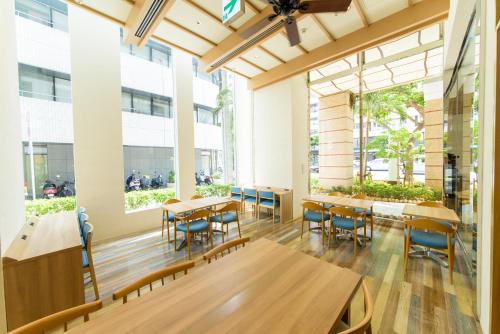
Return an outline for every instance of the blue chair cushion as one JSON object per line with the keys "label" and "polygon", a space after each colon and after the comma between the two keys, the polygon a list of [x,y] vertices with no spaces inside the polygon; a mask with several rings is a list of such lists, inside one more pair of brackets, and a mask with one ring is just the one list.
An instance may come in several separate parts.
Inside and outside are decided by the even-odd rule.
{"label": "blue chair cushion", "polygon": [[241,201],[241,195],[239,194],[232,194],[231,197],[231,199],[239,201]]}
{"label": "blue chair cushion", "polygon": [[256,203],[256,198],[254,197],[245,197],[245,202],[254,203]]}
{"label": "blue chair cushion", "polygon": [[[306,221],[321,222],[322,220],[322,215],[320,212],[316,211],[307,210],[304,214],[304,220]],[[324,214],[324,220],[326,221],[330,219],[330,214],[326,212]]]}
{"label": "blue chair cushion", "polygon": [[86,250],[82,250],[82,262],[83,268],[85,268],[89,266],[89,262],[88,255]]}
{"label": "blue chair cushion", "polygon": [[[365,212],[363,209],[357,208],[356,207],[355,212],[358,214],[363,214],[363,212]],[[367,216],[371,216],[372,214],[372,213],[371,209],[367,210],[366,209],[366,214]]]}
{"label": "blue chair cushion", "polygon": [[84,235],[80,235],[81,240],[82,248],[86,248],[86,245],[85,240],[83,236]]}
{"label": "blue chair cushion", "polygon": [[231,193],[237,194],[241,194],[241,188],[237,187],[233,187],[235,186],[231,187]]}
{"label": "blue chair cushion", "polygon": [[80,229],[80,233],[83,233],[83,228],[85,224],[85,213],[83,211],[79,211],[78,216],[79,227]]}
{"label": "blue chair cushion", "polygon": [[272,202],[274,201],[266,199],[261,199],[259,205],[262,205],[272,207],[274,206],[277,207],[279,206],[279,201]]}
{"label": "blue chair cushion", "polygon": [[[429,232],[422,230],[412,229],[411,238],[410,237],[411,242],[420,245],[427,247],[439,249],[448,249],[447,237],[445,234],[433,232]],[[452,247],[455,243],[455,238],[452,238]],[[407,237],[407,231],[406,227],[404,233]]]}
{"label": "blue chair cushion", "polygon": [[[172,212],[168,212],[168,220],[169,222],[173,222],[175,218],[175,216]],[[163,221],[166,221],[167,217],[166,216],[166,212],[164,212],[163,215]]]}
{"label": "blue chair cushion", "polygon": [[[348,218],[336,216],[332,217],[331,224],[338,228],[340,228],[346,230],[354,230],[354,221],[352,218]],[[360,228],[364,226],[364,224],[363,220],[358,219],[356,222],[356,228]]]}
{"label": "blue chair cushion", "polygon": [[[198,219],[200,220],[192,221],[189,223],[189,227],[190,233],[196,233],[206,231],[208,230],[208,224],[207,220],[203,219]],[[178,231],[186,233],[187,231],[187,223],[177,224],[177,229]]]}
{"label": "blue chair cushion", "polygon": [[[227,224],[228,223],[232,222],[237,221],[237,214],[236,214],[233,212],[225,212],[227,213],[223,213],[222,217],[223,223]],[[210,221],[213,222],[220,223],[220,214],[215,214],[214,216],[210,217]]]}
{"label": "blue chair cushion", "polygon": [[86,224],[85,223],[83,228],[82,235],[82,239],[83,243],[82,245],[85,249],[87,245],[87,240],[88,232],[90,228],[90,225]]}

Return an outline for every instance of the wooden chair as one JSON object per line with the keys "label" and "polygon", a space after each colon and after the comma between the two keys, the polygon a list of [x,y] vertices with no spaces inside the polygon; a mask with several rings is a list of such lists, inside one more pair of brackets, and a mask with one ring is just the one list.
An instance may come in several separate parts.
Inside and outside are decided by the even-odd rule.
{"label": "wooden chair", "polygon": [[243,205],[243,201],[244,197],[243,195],[242,188],[236,186],[232,186],[230,192],[230,196],[233,201],[241,203],[240,204],[240,211],[242,212]]}
{"label": "wooden chair", "polygon": [[213,248],[213,242],[212,225],[210,222],[210,214],[209,210],[199,210],[185,216],[176,216],[176,220],[182,222],[174,224],[174,241],[176,244],[177,238],[177,230],[185,233],[188,251],[188,259],[191,259],[191,253],[190,248],[191,236],[199,233],[208,232],[210,240],[211,248]]}
{"label": "wooden chair", "polygon": [[230,254],[230,250],[233,246],[237,251],[239,244],[243,247],[245,246],[245,243],[250,241],[250,237],[246,237],[244,238],[236,239],[220,245],[207,252],[203,255],[203,259],[207,261],[209,265],[210,264],[213,257],[216,261],[219,254],[222,258],[226,249]]}
{"label": "wooden chair", "polygon": [[365,280],[362,280],[362,287],[364,295],[364,307],[365,315],[362,321],[354,326],[349,328],[348,324],[342,321],[336,328],[335,332],[341,334],[365,334],[363,333],[372,334],[371,325],[371,320],[373,316],[374,308],[374,303],[373,298],[369,290]]}
{"label": "wooden chair", "polygon": [[83,273],[89,273],[92,281],[95,295],[95,299],[98,300],[99,298],[99,294],[97,282],[94,268],[92,252],[92,245],[93,231],[94,227],[90,223],[86,222],[84,226],[83,237],[84,235],[84,246],[82,249],[82,257]]}
{"label": "wooden chair", "polygon": [[357,253],[357,230],[362,227],[364,228],[364,244],[366,247],[366,225],[362,219],[358,219],[362,216],[349,209],[341,207],[333,207],[330,209],[331,223],[329,228],[328,239],[328,243],[330,243],[333,229],[334,240],[336,237],[336,228],[352,232],[354,243],[354,255],[358,254]]}
{"label": "wooden chair", "polygon": [[193,195],[190,199],[190,200],[194,200],[203,198],[203,196],[197,194]]}
{"label": "wooden chair", "polygon": [[188,269],[192,268],[196,265],[194,261],[183,262],[185,263],[176,264],[172,265],[147,275],[133,283],[113,293],[112,297],[114,301],[122,298],[123,304],[127,303],[127,298],[130,293],[137,291],[137,296],[140,297],[141,295],[141,289],[149,284],[150,291],[154,290],[153,289],[153,282],[161,280],[162,286],[165,284],[164,277],[172,276],[175,281],[175,275],[180,272],[184,272],[185,276],[188,272]]}
{"label": "wooden chair", "polygon": [[327,196],[331,196],[344,197],[344,194],[340,192],[331,192],[327,194],[329,195]]}
{"label": "wooden chair", "polygon": [[[373,232],[374,216],[371,208],[365,212],[363,209],[357,208],[356,207],[355,212],[362,215],[366,225],[366,217],[370,217],[370,237],[373,238]],[[364,200],[369,198],[368,196],[362,193],[361,193],[354,195],[350,198]]]}
{"label": "wooden chair", "polygon": [[11,334],[39,334],[47,331],[56,329],[58,327],[63,326],[66,333],[67,329],[67,323],[80,317],[83,317],[86,323],[89,319],[89,314],[102,308],[102,303],[99,299],[90,303],[84,304],[52,314],[34,321],[16,329],[8,333]]}
{"label": "wooden chair", "polygon": [[[163,210],[162,217],[162,239],[164,234],[164,227],[166,222],[167,228],[167,239],[169,243],[170,241],[170,234],[169,225],[172,221],[175,225],[175,220],[176,220],[175,216],[173,213],[169,213],[168,210]],[[171,204],[181,202],[181,201],[175,198],[172,198],[167,200],[163,203],[164,205]]]}
{"label": "wooden chair", "polygon": [[279,208],[280,202],[276,198],[275,193],[271,191],[259,191],[258,193],[257,206],[256,208],[257,212],[257,218],[259,221],[260,217],[260,207],[270,209],[272,210],[273,224],[275,221],[275,213],[277,208]]}
{"label": "wooden chair", "polygon": [[308,220],[309,226],[309,232],[311,229],[310,223],[313,222],[317,223],[321,225],[320,227],[322,235],[322,240],[324,243],[325,231],[325,221],[328,221],[330,218],[330,214],[325,211],[324,207],[314,202],[302,202],[303,211],[302,220],[301,239],[303,236],[304,226],[304,222]]}
{"label": "wooden chair", "polygon": [[251,204],[254,210],[254,215],[256,212],[256,207],[258,196],[257,190],[252,188],[244,188],[243,192],[244,196],[243,203],[243,211],[245,211],[245,207],[247,203]]}
{"label": "wooden chair", "polygon": [[410,246],[413,244],[433,249],[448,256],[448,266],[450,283],[453,283],[454,250],[455,240],[454,236],[455,229],[439,222],[429,219],[416,219],[414,220],[405,220],[405,227],[404,254],[404,273],[406,274],[407,270],[409,253]]}
{"label": "wooden chair", "polygon": [[231,202],[220,209],[215,211],[211,211],[215,214],[209,218],[212,223],[217,223],[221,224],[222,238],[222,243],[224,243],[224,226],[226,226],[227,233],[229,233],[229,229],[227,225],[232,222],[237,222],[239,236],[241,239],[241,232],[238,212],[239,214],[239,209],[240,210],[238,202]]}

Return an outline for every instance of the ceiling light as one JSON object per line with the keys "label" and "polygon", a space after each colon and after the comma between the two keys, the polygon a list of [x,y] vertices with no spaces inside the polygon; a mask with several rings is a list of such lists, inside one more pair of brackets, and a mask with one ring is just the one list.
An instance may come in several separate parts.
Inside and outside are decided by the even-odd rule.
{"label": "ceiling light", "polygon": [[198,19],[196,22],[197,25],[201,25],[201,23]]}

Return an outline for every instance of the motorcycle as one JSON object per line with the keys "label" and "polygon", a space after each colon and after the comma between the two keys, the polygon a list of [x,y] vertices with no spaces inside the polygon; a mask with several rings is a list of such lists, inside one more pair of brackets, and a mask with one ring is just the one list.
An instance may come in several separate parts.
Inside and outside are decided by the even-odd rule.
{"label": "motorcycle", "polygon": [[140,189],[142,190],[146,190],[150,189],[150,183],[151,183],[149,179],[150,179],[148,175],[144,175],[139,179],[140,183]]}
{"label": "motorcycle", "polygon": [[202,170],[201,172],[200,170],[200,184],[203,183],[207,184],[205,185],[209,185],[213,184],[213,178],[210,176],[204,174],[206,173]]}
{"label": "motorcycle", "polygon": [[136,190],[136,191],[140,190],[141,185],[140,180],[140,179],[136,177],[136,171],[134,170],[132,170],[132,172],[128,177],[125,182],[125,191],[132,191]]}
{"label": "motorcycle", "polygon": [[58,191],[57,187],[54,181],[47,179],[42,186],[43,198],[48,199],[54,198],[56,195]]}
{"label": "motorcycle", "polygon": [[158,176],[155,171],[155,176],[152,178],[151,183],[151,188],[156,189],[158,189],[164,186],[164,182],[163,179],[162,174],[158,174]]}
{"label": "motorcycle", "polygon": [[[55,194],[59,197],[67,197],[74,196],[74,192],[71,186],[73,183],[69,181],[64,181],[63,183],[58,186],[57,187],[57,194]],[[59,178],[59,175],[56,177]]]}

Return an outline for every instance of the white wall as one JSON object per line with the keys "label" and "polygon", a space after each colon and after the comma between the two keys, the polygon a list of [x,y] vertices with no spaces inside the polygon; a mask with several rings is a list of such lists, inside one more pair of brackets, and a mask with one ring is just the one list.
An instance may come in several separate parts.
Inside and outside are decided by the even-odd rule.
{"label": "white wall", "polygon": [[174,147],[175,138],[174,129],[174,120],[169,118],[126,112],[122,112],[123,126],[123,145],[138,146],[165,147]]}
{"label": "white wall", "polygon": [[254,184],[253,145],[253,123],[252,92],[247,88],[248,84],[248,80],[239,76],[234,76],[235,80],[234,90],[235,126],[236,154],[237,181],[238,184]]}
{"label": "white wall", "polygon": [[151,62],[146,60],[129,54],[121,53],[121,82],[122,86],[156,94],[171,97],[173,96],[173,86],[172,69],[163,65]]}
{"label": "white wall", "polygon": [[56,29],[47,26],[22,17],[16,16],[17,29],[18,61],[25,64],[48,69],[64,73],[70,73],[69,34],[63,31]]}
{"label": "white wall", "polygon": [[306,76],[297,76],[253,92],[254,134],[255,184],[265,186],[273,186],[293,189],[294,205],[294,218],[298,218],[301,213],[300,203],[304,195],[308,193],[308,147],[309,143],[308,130],[308,123],[309,100]]}
{"label": "white wall", "polygon": [[219,91],[219,87],[211,82],[202,79],[197,77],[193,77],[193,91],[194,103],[206,106],[213,108],[216,107],[216,98]]}
{"label": "white wall", "polygon": [[223,143],[222,128],[218,126],[200,123],[195,123],[194,131],[195,143],[195,148],[222,150],[223,148]]}

